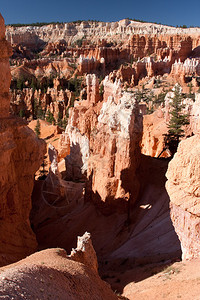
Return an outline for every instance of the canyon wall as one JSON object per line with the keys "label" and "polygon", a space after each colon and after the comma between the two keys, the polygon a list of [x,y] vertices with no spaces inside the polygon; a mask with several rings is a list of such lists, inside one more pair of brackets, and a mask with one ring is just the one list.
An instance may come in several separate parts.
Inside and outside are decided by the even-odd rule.
{"label": "canyon wall", "polygon": [[36,239],[31,229],[29,219],[29,215],[31,207],[31,196],[34,180],[34,174],[41,164],[45,150],[45,143],[37,138],[32,130],[26,126],[26,122],[20,119],[9,116],[9,108],[10,102],[9,89],[11,78],[9,66],[9,57],[11,53],[10,47],[8,43],[5,39],[5,28],[2,16],[0,14],[0,72],[1,76],[0,89],[0,164],[0,190],[1,188],[0,205],[0,266],[12,262],[22,258],[31,253],[36,249],[37,244]]}
{"label": "canyon wall", "polygon": [[[199,28],[190,28],[186,29],[148,23],[141,23],[126,19],[118,22],[107,23],[101,22],[88,22],[57,24],[46,25],[41,27],[31,26],[17,27],[7,26],[6,35],[7,40],[12,44],[14,52],[13,58],[17,58],[21,59],[26,58],[29,60],[34,58],[33,47],[41,52],[43,60],[49,58],[53,59],[58,56],[64,61],[69,57],[73,58],[70,63],[74,63],[79,57],[79,69],[76,74],[90,73],[94,72],[103,74],[112,68],[118,66],[123,62],[132,62],[137,58],[142,58],[154,54],[159,61],[168,58],[170,62],[168,69],[178,58],[182,62],[191,55],[196,56],[199,52],[198,48],[200,41],[200,32]],[[163,66],[154,64],[157,70]]]}
{"label": "canyon wall", "polygon": [[85,36],[91,40],[97,40],[103,36],[105,37],[107,41],[115,39],[118,40],[122,40],[127,38],[127,35],[158,35],[164,35],[162,36],[171,35],[191,35],[199,37],[200,33],[199,28],[190,28],[186,29],[169,26],[150,23],[142,23],[133,21],[131,20],[126,19],[116,22],[100,22],[84,21],[80,22],[58,24],[54,24],[46,25],[41,27],[33,26],[20,27],[15,27],[7,26],[6,36],[9,42],[13,44],[18,44],[20,40],[22,43],[27,45],[40,44],[46,42],[53,42],[61,40],[65,40],[69,43],[75,40],[80,39]]}
{"label": "canyon wall", "polygon": [[176,232],[178,234],[181,244],[183,260],[199,257],[200,241],[200,203],[199,199],[200,195],[200,163],[199,159],[200,151],[200,146],[199,133],[189,138],[180,142],[177,153],[169,164],[168,170],[166,175],[168,179],[166,184],[166,188],[170,197],[171,218]]}

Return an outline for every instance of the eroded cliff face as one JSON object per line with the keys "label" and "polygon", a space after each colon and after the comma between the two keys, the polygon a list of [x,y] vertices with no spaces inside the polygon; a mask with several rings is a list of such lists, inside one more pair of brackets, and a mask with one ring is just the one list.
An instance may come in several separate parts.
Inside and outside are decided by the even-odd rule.
{"label": "eroded cliff face", "polygon": [[[31,214],[31,223],[34,229],[40,249],[58,246],[62,247],[68,251],[76,245],[76,236],[88,231],[92,233],[94,247],[98,257],[101,274],[109,279],[108,272],[112,271],[117,275],[125,270],[133,269],[135,265],[162,261],[179,257],[180,253],[180,244],[171,222],[169,212],[169,198],[165,189],[165,174],[168,162],[141,155],[140,150],[140,144],[142,137],[142,117],[139,111],[139,107],[132,93],[122,91],[120,80],[112,81],[108,77],[103,81],[104,91],[103,98],[99,93],[99,81],[95,75],[88,75],[86,80],[87,84],[87,100],[75,101],[74,107],[69,109],[69,119],[67,127],[60,140],[58,152],[51,147],[53,161],[49,174],[45,180],[36,182],[32,196],[33,206]],[[111,281],[114,290],[118,283],[113,274]],[[165,119],[161,113],[162,122]]]}
{"label": "eroded cliff face", "polygon": [[[76,103],[74,108],[71,109],[69,120],[63,139],[70,141],[70,154],[66,159],[66,166],[67,178],[73,180],[81,179],[84,174],[88,178],[91,185],[90,196],[95,201],[102,201],[114,205],[122,200],[126,202],[130,199],[134,202],[137,197],[139,186],[136,174],[136,169],[138,168],[140,160],[140,143],[142,135],[142,117],[139,112],[138,104],[131,93],[121,92],[119,83],[111,83],[107,78],[104,82],[104,101],[100,101],[98,80],[95,75],[87,75],[87,100]],[[112,93],[108,96],[110,88]]]}
{"label": "eroded cliff face", "polygon": [[34,251],[37,245],[35,237],[31,229],[29,219],[29,215],[31,207],[31,195],[33,187],[34,178],[34,174],[42,162],[45,149],[45,143],[37,138],[32,130],[28,128],[23,120],[9,116],[9,106],[10,104],[9,89],[11,79],[8,58],[11,53],[9,44],[4,40],[5,28],[2,16],[0,14],[0,73],[1,77],[0,88],[0,164],[0,188],[1,192],[0,197],[0,255],[0,266],[12,262],[22,258]]}
{"label": "eroded cliff face", "polygon": [[131,94],[126,93],[125,92],[117,104],[112,97],[108,98],[107,102],[103,103],[100,113],[98,117],[98,122],[95,133],[92,138],[93,147],[91,156],[89,160],[88,173],[88,177],[92,176],[92,189],[93,193],[98,195],[100,199],[111,204],[116,201],[125,200],[131,200],[132,204],[137,198],[139,188],[139,184],[136,173],[140,160],[140,146],[139,148],[142,132],[142,118],[139,113],[138,106],[134,98]]}
{"label": "eroded cliff face", "polygon": [[3,18],[0,13],[0,47],[1,51],[0,58],[1,59],[0,64],[0,74],[1,78],[0,87],[1,88],[0,93],[0,117],[8,117],[9,113],[9,107],[10,103],[9,96],[9,90],[11,79],[10,69],[8,57],[12,54],[12,52],[10,44],[6,41],[5,36],[5,27]]}
{"label": "eroded cliff face", "polygon": [[[143,133],[141,146],[141,150],[142,154],[148,155],[152,157],[157,157],[162,153],[164,146],[164,134],[167,133],[167,124],[166,124],[163,111],[161,109],[157,109],[153,114],[143,116]],[[166,156],[166,152],[165,155],[163,156]]]}
{"label": "eroded cliff face", "polygon": [[200,245],[200,203],[199,199],[200,195],[200,180],[199,182],[200,174],[200,163],[199,159],[200,151],[200,137],[198,133],[196,135],[187,139],[182,141],[179,145],[178,150],[171,162],[169,164],[168,170],[166,175],[168,179],[166,186],[167,191],[170,197],[171,216],[174,227],[180,239],[182,251],[182,256],[183,260],[199,257]]}
{"label": "eroded cliff face", "polygon": [[[148,35],[152,35],[154,37],[153,41],[150,40],[149,44],[159,46],[166,41],[172,44],[176,45],[176,41],[179,39],[179,35],[193,35],[198,37],[199,33],[199,28],[191,28],[185,29],[162,25],[149,23],[141,23],[126,19],[115,22],[97,22],[83,21],[79,23],[52,24],[40,27],[34,26],[21,27],[19,28],[8,26],[6,34],[7,38],[12,44],[16,44],[22,41],[24,45],[37,44],[41,44],[41,42],[53,42],[61,40],[65,40],[69,43],[84,36],[93,41],[97,40],[103,36],[109,41],[114,39],[119,40],[126,39],[127,35]],[[159,42],[156,35],[164,35],[168,37]],[[140,42],[140,49],[144,44],[144,39],[138,41],[136,37],[135,41]],[[170,39],[170,35],[174,35],[174,40]]]}

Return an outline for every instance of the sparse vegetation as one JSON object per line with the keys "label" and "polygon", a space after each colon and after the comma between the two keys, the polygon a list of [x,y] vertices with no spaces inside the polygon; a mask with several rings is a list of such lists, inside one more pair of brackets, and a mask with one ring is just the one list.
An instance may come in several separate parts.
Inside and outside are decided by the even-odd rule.
{"label": "sparse vegetation", "polygon": [[20,109],[19,113],[19,117],[21,117],[21,118],[25,117],[25,113],[24,109]]}
{"label": "sparse vegetation", "polygon": [[80,96],[81,86],[82,80],[81,78],[77,78],[77,76],[74,76],[76,77],[70,79],[68,82],[68,88],[67,86],[68,90],[69,90],[73,92],[74,92],[75,97],[79,97]]}
{"label": "sparse vegetation", "polygon": [[18,27],[24,27],[31,26],[40,27],[52,24],[64,24],[64,22],[38,22],[34,23],[21,23],[11,24],[7,24],[7,26]]}
{"label": "sparse vegetation", "polygon": [[37,123],[34,129],[35,133],[36,133],[37,137],[40,137],[41,133],[40,128],[41,130],[41,127],[39,119],[37,119]]}
{"label": "sparse vegetation", "polygon": [[46,119],[46,121],[50,123],[51,124],[55,124],[55,120],[53,115],[50,111],[49,109],[47,112]]}
{"label": "sparse vegetation", "polygon": [[176,153],[177,149],[179,143],[181,138],[184,137],[184,130],[181,128],[185,125],[189,124],[188,115],[183,113],[183,110],[185,107],[182,102],[182,96],[180,90],[180,86],[176,85],[175,88],[174,92],[174,96],[170,105],[172,109],[170,112],[170,120],[168,124],[168,133],[163,136],[165,136],[164,140],[165,148],[170,150],[172,156]]}
{"label": "sparse vegetation", "polygon": [[101,95],[102,97],[104,92],[104,88],[103,84],[101,84],[99,90],[100,97]]}

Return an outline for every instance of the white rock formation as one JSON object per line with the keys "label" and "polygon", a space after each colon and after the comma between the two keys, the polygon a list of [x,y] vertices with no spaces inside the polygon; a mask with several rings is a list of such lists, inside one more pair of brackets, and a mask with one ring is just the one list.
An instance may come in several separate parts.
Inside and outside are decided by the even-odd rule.
{"label": "white rock formation", "polygon": [[92,244],[91,237],[90,233],[86,232],[85,233],[83,236],[78,236],[77,243],[77,247],[76,249],[72,249],[70,256],[74,261],[77,261],[83,263],[89,267],[91,269],[96,272],[98,272],[98,265],[96,253],[94,249]]}

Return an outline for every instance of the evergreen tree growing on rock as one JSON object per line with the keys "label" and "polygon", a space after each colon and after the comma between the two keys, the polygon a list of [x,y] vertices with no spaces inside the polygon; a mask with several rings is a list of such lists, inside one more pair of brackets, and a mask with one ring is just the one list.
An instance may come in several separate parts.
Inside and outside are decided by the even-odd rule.
{"label": "evergreen tree growing on rock", "polygon": [[177,149],[179,143],[181,138],[184,137],[184,130],[181,128],[185,125],[189,124],[188,115],[183,113],[183,108],[184,110],[185,106],[182,102],[181,89],[179,85],[177,85],[176,87],[175,85],[174,96],[170,105],[171,105],[170,118],[168,125],[168,132],[165,136],[164,141],[165,145],[165,149],[169,149],[171,153],[172,156],[176,153]]}
{"label": "evergreen tree growing on rock", "polygon": [[34,129],[35,133],[36,133],[37,137],[40,137],[41,133],[40,129],[41,127],[39,119],[37,119],[37,123]]}
{"label": "evergreen tree growing on rock", "polygon": [[52,113],[51,113],[49,109],[47,112],[46,119],[46,121],[51,124],[55,124],[55,120]]}

